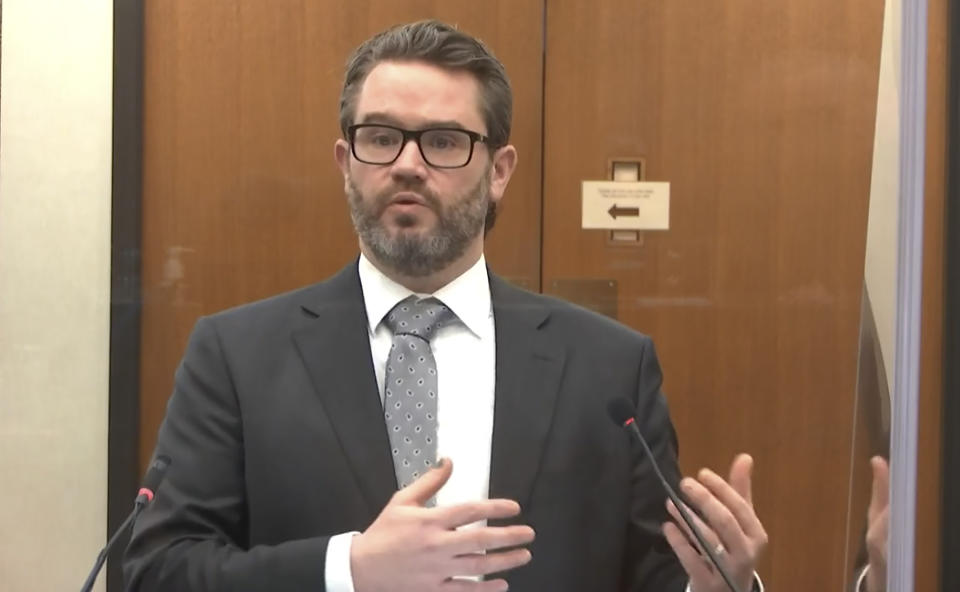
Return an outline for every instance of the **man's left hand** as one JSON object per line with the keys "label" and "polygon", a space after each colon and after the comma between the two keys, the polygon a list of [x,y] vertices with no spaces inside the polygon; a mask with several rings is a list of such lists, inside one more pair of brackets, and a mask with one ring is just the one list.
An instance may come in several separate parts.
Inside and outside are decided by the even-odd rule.
{"label": "man's left hand", "polygon": [[[733,460],[728,482],[709,469],[702,469],[696,479],[687,477],[680,482],[681,489],[688,502],[705,519],[701,520],[694,512],[688,512],[697,524],[705,539],[742,592],[752,591],[756,565],[768,542],[768,537],[753,508],[751,487],[752,459],[748,454],[740,454]],[[674,504],[668,500],[667,507],[676,522],[664,523],[664,534],[690,578],[690,592],[729,592],[727,585],[689,531]]]}

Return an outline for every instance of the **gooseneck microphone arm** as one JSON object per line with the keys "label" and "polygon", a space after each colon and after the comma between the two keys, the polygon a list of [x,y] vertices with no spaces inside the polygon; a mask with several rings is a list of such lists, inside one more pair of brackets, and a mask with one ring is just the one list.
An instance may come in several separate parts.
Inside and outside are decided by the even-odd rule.
{"label": "gooseneck microphone arm", "polygon": [[154,497],[156,491],[164,478],[171,461],[169,457],[158,455],[151,465],[144,479],[143,485],[139,491],[134,503],[134,508],[100,552],[93,567],[82,587],[80,592],[90,592],[104,564],[109,553],[120,537],[136,520],[139,515]]}
{"label": "gooseneck microphone arm", "polygon": [[732,592],[740,592],[726,568],[722,565],[711,547],[706,541],[702,533],[697,527],[687,511],[685,505],[665,478],[648,444],[636,424],[633,405],[624,397],[611,400],[608,406],[608,413],[615,423],[627,429],[639,441],[655,472],[668,496],[678,510],[683,520],[694,535],[700,546]]}

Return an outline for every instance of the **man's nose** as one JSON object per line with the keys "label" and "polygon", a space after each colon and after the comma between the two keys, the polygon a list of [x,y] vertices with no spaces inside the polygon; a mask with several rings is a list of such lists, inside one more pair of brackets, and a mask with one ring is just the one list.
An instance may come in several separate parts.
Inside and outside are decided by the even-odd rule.
{"label": "man's nose", "polygon": [[416,140],[410,139],[403,146],[400,153],[392,166],[392,173],[399,176],[423,178],[425,176],[427,164],[423,158]]}

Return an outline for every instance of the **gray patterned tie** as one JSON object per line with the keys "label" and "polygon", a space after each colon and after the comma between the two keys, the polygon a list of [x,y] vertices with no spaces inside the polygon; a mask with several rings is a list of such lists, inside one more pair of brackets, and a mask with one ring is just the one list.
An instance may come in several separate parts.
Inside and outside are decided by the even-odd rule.
{"label": "gray patterned tie", "polygon": [[437,450],[437,371],[435,359],[430,346],[430,340],[440,327],[456,316],[436,298],[421,299],[411,296],[396,305],[383,321],[395,333],[385,371],[384,399],[384,413],[398,485],[402,489],[432,467],[436,460]]}

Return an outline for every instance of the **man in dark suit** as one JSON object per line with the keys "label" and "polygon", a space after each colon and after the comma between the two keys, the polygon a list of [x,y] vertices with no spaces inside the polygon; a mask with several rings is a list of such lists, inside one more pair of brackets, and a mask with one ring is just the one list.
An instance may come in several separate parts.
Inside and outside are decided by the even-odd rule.
{"label": "man in dark suit", "polygon": [[342,138],[334,145],[361,250],[359,259],[323,283],[199,320],[190,339],[158,438],[157,451],[174,459],[166,480],[136,526],[125,560],[125,574],[131,590],[259,590],[350,591],[514,590],[720,592],[727,587],[670,517],[652,465],[631,447],[628,435],[606,417],[607,401],[624,396],[635,406],[639,425],[666,475],[700,513],[708,542],[727,563],[742,589],[748,590],[767,537],[750,502],[750,458],[736,459],[728,482],[709,471],[680,481],[675,436],[660,387],[662,376],[650,339],[610,320],[565,303],[514,288],[487,270],[482,246],[517,160],[508,142],[512,99],[503,67],[480,42],[441,23],[421,22],[388,30],[363,44],[349,62],[341,100]]}

